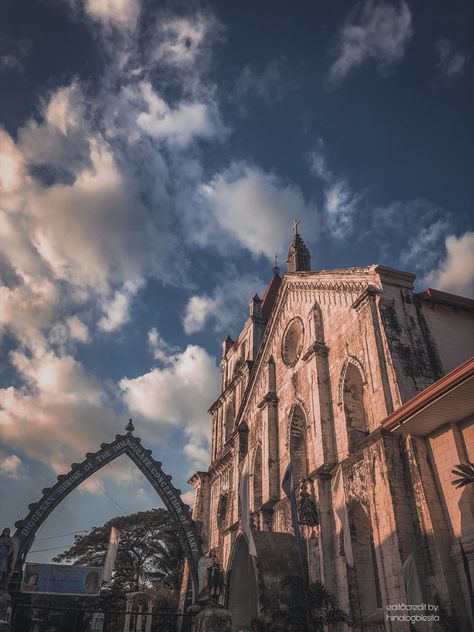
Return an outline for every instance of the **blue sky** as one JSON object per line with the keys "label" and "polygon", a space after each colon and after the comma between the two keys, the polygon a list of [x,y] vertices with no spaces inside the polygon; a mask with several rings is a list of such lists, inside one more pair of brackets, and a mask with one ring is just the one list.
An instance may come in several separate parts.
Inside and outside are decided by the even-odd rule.
{"label": "blue sky", "polygon": [[[276,253],[283,269],[294,216],[301,220],[301,233],[311,250],[313,270],[377,263],[416,272],[418,289],[429,287],[474,296],[472,73],[473,8],[470,2],[291,2],[153,2],[146,0],[9,0],[0,8],[0,503],[3,523],[12,525],[55,476],[121,430],[132,415],[139,434],[185,493],[188,475],[206,466],[209,428],[206,410],[217,393],[219,343],[227,334],[236,335],[245,317],[249,298],[269,281]],[[48,519],[35,546],[35,559],[45,560],[55,553],[41,549],[65,546],[72,536],[56,539],[51,536],[89,528],[113,516],[157,505],[157,499],[140,473],[122,459],[75,493]]]}

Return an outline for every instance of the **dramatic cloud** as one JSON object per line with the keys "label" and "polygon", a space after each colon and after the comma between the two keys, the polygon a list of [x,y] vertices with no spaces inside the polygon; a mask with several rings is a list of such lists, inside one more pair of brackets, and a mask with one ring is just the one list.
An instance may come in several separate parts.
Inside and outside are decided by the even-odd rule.
{"label": "dramatic cloud", "polygon": [[402,252],[400,258],[404,266],[413,266],[420,268],[428,269],[433,266],[435,262],[439,257],[440,246],[443,242],[446,235],[450,228],[450,222],[440,219],[427,226],[422,226],[418,232],[409,239],[408,248]]}
{"label": "dramatic cloud", "polygon": [[215,288],[211,296],[205,294],[191,296],[186,307],[183,322],[185,333],[190,334],[201,331],[212,323],[215,331],[221,332],[238,331],[242,325],[248,313],[248,302],[255,294],[262,291],[265,286],[261,279],[254,276],[234,274],[230,276]]}
{"label": "dramatic cloud", "polygon": [[121,380],[119,385],[126,403],[130,410],[152,426],[155,432],[157,428],[183,430],[187,439],[184,451],[200,467],[205,466],[208,460],[209,420],[207,410],[217,395],[219,383],[218,370],[214,360],[201,346],[189,345],[184,351],[174,354],[164,368],[154,368],[144,375],[131,379],[125,378]]}
{"label": "dramatic cloud", "polygon": [[464,55],[457,51],[450,40],[446,38],[441,38],[436,44],[436,48],[438,55],[438,61],[437,66],[441,77],[449,79],[464,72],[464,68],[466,59]]}
{"label": "dramatic cloud", "polygon": [[309,155],[311,171],[315,175],[322,181],[325,201],[324,208],[324,217],[325,225],[328,231],[333,238],[340,240],[347,238],[353,231],[354,227],[354,219],[360,202],[363,196],[353,192],[345,179],[336,177],[333,173],[327,166],[325,157],[323,152],[324,146],[322,139],[318,139],[318,148]]}
{"label": "dramatic cloud", "polygon": [[406,47],[413,34],[411,12],[408,6],[403,0],[399,3],[395,4],[384,2],[376,3],[370,0],[366,1],[350,15],[340,31],[337,52],[337,58],[332,65],[329,72],[330,81],[336,86],[349,74],[347,73],[369,61],[375,61],[380,73],[385,73],[403,58]]}
{"label": "dramatic cloud", "polygon": [[276,253],[286,252],[292,221],[296,217],[301,220],[307,240],[312,240],[317,222],[316,208],[306,201],[300,189],[273,173],[268,173],[257,167],[241,162],[231,163],[227,169],[215,176],[209,183],[202,186],[200,192],[204,207],[211,210],[211,221],[204,215],[201,230],[212,236],[211,231],[217,227],[221,231],[232,241],[236,242],[256,255],[266,255],[272,262]]}
{"label": "dramatic cloud", "polygon": [[26,454],[31,458],[47,464],[57,473],[67,471],[71,462],[83,458],[84,454],[114,434],[115,426],[114,416],[106,404],[106,395],[97,380],[87,374],[83,366],[71,356],[59,356],[50,351],[37,352],[34,356],[17,351],[10,354],[12,364],[25,384],[21,388],[11,387],[0,389],[0,426],[3,441]]}
{"label": "dramatic cloud", "polygon": [[[386,206],[372,209],[372,223],[371,230],[379,247],[382,261],[398,260],[401,267],[411,269],[423,276],[436,265],[442,255],[445,237],[453,230],[451,222],[453,218],[445,210],[434,205],[430,201],[420,198],[404,201],[397,200]],[[399,240],[403,240],[406,244],[404,249],[400,252]]]}
{"label": "dramatic cloud", "polygon": [[439,265],[426,276],[424,282],[429,286],[441,290],[474,298],[474,232],[467,232],[458,238],[454,235],[450,235],[445,239],[446,255]]}

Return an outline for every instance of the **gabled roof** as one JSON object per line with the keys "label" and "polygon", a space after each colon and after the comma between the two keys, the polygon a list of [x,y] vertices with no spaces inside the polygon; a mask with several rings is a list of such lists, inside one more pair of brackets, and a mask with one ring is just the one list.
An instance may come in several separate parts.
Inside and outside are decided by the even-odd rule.
{"label": "gabled roof", "polygon": [[278,291],[282,282],[282,279],[278,273],[275,273],[272,279],[268,285],[262,297],[262,315],[264,320],[268,321],[273,308]]}

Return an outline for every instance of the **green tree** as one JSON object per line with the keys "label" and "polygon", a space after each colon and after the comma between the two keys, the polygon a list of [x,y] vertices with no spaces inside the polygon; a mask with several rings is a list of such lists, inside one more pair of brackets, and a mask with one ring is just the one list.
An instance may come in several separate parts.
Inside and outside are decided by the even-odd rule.
{"label": "green tree", "polygon": [[155,588],[162,592],[178,592],[181,580],[184,560],[182,548],[174,526],[167,510],[161,508],[111,519],[102,526],[92,528],[88,534],[75,536],[74,544],[67,550],[55,557],[53,561],[72,563],[76,565],[89,565],[102,566],[105,560],[111,527],[115,527],[120,531],[121,537],[112,580],[108,585],[109,589],[129,592]]}

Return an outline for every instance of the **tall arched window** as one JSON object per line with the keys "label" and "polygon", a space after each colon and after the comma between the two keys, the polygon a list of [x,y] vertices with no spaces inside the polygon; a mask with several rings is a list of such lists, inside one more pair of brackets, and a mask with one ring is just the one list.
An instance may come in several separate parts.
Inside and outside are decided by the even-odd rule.
{"label": "tall arched window", "polygon": [[324,334],[324,330],[322,312],[320,307],[318,303],[316,302],[313,307],[313,313],[314,335],[316,341],[324,343],[325,339]]}
{"label": "tall arched window", "polygon": [[349,453],[353,452],[367,435],[368,431],[367,417],[364,398],[364,383],[360,371],[353,363],[349,363],[345,373],[343,389],[343,399],[348,439],[348,445]]}
{"label": "tall arched window", "polygon": [[235,410],[233,400],[227,404],[226,410],[225,421],[225,442],[229,439],[234,429]]}
{"label": "tall arched window", "polygon": [[306,419],[301,407],[296,405],[292,411],[290,423],[289,444],[290,458],[292,465],[294,482],[296,486],[301,478],[307,478],[307,461],[306,438]]}
{"label": "tall arched window", "polygon": [[381,608],[382,606],[377,566],[370,519],[365,510],[360,503],[354,501],[349,508],[349,520],[354,561],[356,586],[351,596],[352,608],[353,612],[358,613],[360,621],[375,612],[377,608]]}
{"label": "tall arched window", "polygon": [[262,493],[262,450],[260,442],[256,449],[254,458],[253,477],[252,483],[253,493],[253,510],[256,511],[261,507],[263,498]]}

